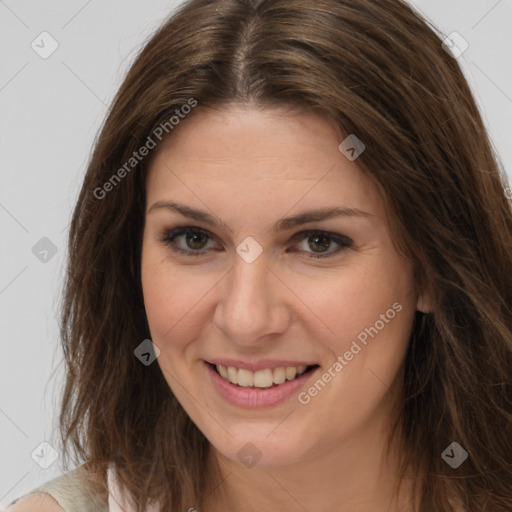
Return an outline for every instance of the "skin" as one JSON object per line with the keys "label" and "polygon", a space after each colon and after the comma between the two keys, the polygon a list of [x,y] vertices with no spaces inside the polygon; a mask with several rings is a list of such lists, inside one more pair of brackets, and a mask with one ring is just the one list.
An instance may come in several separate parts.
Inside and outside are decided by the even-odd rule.
{"label": "skin", "polygon": [[[211,493],[207,510],[374,511],[409,510],[407,491],[394,502],[392,486],[396,483],[396,459],[393,450],[387,455],[387,436],[400,396],[404,359],[416,309],[428,311],[428,299],[416,293],[411,264],[398,254],[390,238],[386,214],[376,189],[356,164],[339,152],[338,145],[345,138],[334,125],[310,112],[286,110],[264,110],[233,104],[218,110],[195,110],[156,151],[147,180],[147,208],[142,251],[142,282],[146,311],[153,341],[161,352],[157,360],[170,387],[195,424],[211,442],[211,461],[217,461],[225,477],[220,498]],[[307,405],[300,404],[296,395],[279,405],[255,410],[233,406],[224,400],[213,387],[202,362],[217,357],[251,360],[268,359],[304,360],[321,365],[319,376],[347,351],[358,334],[374,324],[396,302],[403,307]],[[277,220],[305,211],[330,206],[355,207],[369,214],[365,217],[339,217],[299,226],[276,235],[269,231]],[[173,200],[219,217],[233,232],[217,228],[164,209],[150,210],[155,201]],[[199,258],[174,253],[161,239],[176,226],[194,226],[208,231],[209,236],[195,242],[183,234],[173,241],[182,249],[203,253]],[[333,239],[325,250],[331,257],[311,258],[323,250],[307,234],[295,240],[291,237],[311,228],[350,238],[352,246],[340,249]],[[236,253],[237,246],[250,235],[264,250],[250,265]],[[248,442],[255,444],[262,457],[256,465],[246,468],[236,454]],[[306,392],[316,379],[304,385]]]}
{"label": "skin", "polygon": [[42,512],[65,512],[63,508],[49,495],[45,493],[35,493],[26,496],[19,500],[13,505],[6,510],[9,512],[35,512],[33,511]]}

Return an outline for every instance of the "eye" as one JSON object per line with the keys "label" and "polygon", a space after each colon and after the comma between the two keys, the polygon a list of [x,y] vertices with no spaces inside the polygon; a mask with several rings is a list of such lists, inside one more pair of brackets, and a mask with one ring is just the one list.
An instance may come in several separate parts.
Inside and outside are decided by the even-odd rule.
{"label": "eye", "polygon": [[[338,253],[352,245],[352,240],[345,236],[317,230],[311,230],[298,233],[291,240],[305,240],[298,246],[302,246],[302,250],[313,249],[313,253],[309,253],[311,258],[326,258]],[[328,251],[328,249],[333,243],[337,245],[339,249]]]}
{"label": "eye", "polygon": [[[205,254],[203,252],[198,252],[205,248],[207,242],[210,237],[208,232],[199,228],[191,227],[180,227],[167,232],[161,240],[163,242],[167,245],[175,252],[189,256],[197,257]],[[182,236],[186,247],[180,246],[176,243],[176,240],[181,238]]]}
{"label": "eye", "polygon": [[[299,251],[308,252],[308,248],[312,249],[309,258],[326,258],[334,255],[351,246],[353,242],[345,236],[317,230],[311,230],[298,233],[292,237],[291,242],[302,241],[298,245],[303,247]],[[212,240],[211,236],[209,232],[200,228],[189,226],[175,228],[167,233],[159,240],[170,247],[172,251],[188,256],[197,257],[205,255],[208,242]],[[339,247],[334,250],[327,250],[334,244]],[[178,244],[181,238],[182,244]]]}

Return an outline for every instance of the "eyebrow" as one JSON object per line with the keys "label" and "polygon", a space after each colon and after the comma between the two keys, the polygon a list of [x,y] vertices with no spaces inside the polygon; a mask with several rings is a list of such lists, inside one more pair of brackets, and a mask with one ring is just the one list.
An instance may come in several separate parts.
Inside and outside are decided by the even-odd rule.
{"label": "eyebrow", "polygon": [[[282,219],[276,222],[272,228],[271,232],[276,233],[292,229],[296,227],[304,224],[326,220],[336,217],[371,217],[372,215],[356,208],[342,207],[333,207],[306,211],[296,215]],[[160,210],[169,210],[180,214],[185,217],[193,219],[224,230],[231,233],[234,231],[217,217],[206,212],[178,203],[171,201],[157,201],[148,209],[147,214]]]}

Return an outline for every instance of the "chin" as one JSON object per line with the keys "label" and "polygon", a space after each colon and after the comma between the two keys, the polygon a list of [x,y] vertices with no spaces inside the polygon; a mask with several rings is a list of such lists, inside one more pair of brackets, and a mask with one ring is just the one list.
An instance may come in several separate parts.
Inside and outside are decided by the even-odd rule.
{"label": "chin", "polygon": [[[239,425],[238,429],[229,428],[229,432],[234,436],[223,435],[221,439],[210,439],[210,442],[221,455],[235,462],[240,463],[248,467],[278,467],[292,465],[304,459],[310,451],[314,451],[315,447],[310,445],[312,440],[298,438],[296,430],[290,430],[280,427],[276,428],[276,424],[271,425],[267,423],[259,425]],[[277,431],[282,428],[281,432]]]}

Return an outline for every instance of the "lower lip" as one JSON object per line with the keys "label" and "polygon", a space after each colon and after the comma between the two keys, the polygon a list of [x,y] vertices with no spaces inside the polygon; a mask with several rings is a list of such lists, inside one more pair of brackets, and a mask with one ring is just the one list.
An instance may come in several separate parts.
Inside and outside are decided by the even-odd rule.
{"label": "lower lip", "polygon": [[230,383],[219,375],[209,364],[205,362],[206,368],[218,393],[227,401],[233,405],[241,407],[252,408],[260,408],[273,406],[281,403],[297,393],[300,388],[304,386],[305,382],[320,368],[318,367],[293,380],[286,382],[275,387],[258,389],[252,388],[246,388]]}

